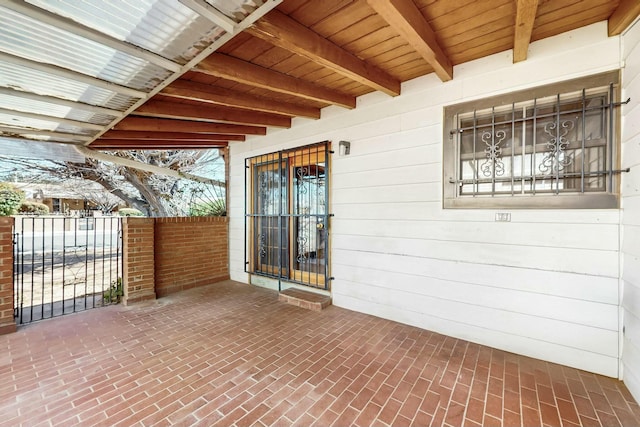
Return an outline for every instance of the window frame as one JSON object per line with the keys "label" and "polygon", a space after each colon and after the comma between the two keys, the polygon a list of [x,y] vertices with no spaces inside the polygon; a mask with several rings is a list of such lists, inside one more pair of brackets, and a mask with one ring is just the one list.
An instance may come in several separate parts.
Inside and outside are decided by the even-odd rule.
{"label": "window frame", "polygon": [[585,88],[588,93],[595,89],[613,85],[613,97],[606,105],[604,112],[608,115],[610,106],[618,104],[620,97],[620,70],[608,72],[551,84],[443,107],[443,208],[448,209],[466,208],[489,209],[503,208],[542,209],[567,208],[582,209],[619,209],[619,200],[620,178],[617,169],[620,163],[620,113],[618,108],[614,108],[611,117],[612,123],[605,147],[605,159],[608,164],[605,169],[612,172],[611,186],[605,183],[605,191],[568,192],[564,191],[557,194],[551,194],[543,192],[522,194],[499,194],[473,195],[461,194],[459,187],[460,159],[459,148],[461,141],[456,135],[459,124],[458,118],[469,113],[495,108],[508,107],[514,104],[524,103],[538,99],[581,91]]}

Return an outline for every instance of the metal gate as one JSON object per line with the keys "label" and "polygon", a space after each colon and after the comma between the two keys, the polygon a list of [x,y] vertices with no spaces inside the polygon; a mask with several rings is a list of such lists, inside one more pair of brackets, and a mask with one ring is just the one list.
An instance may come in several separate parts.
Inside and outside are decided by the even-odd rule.
{"label": "metal gate", "polygon": [[39,218],[16,218],[14,236],[14,315],[18,324],[22,324],[119,302],[122,293],[122,234],[121,219],[117,217],[78,218],[58,217]]}
{"label": "metal gate", "polygon": [[283,281],[328,290],[331,278],[329,268],[329,189],[329,161],[330,147],[328,141],[317,144],[253,157],[246,159],[247,181],[246,189],[250,192],[245,214],[245,236],[249,246],[245,252],[245,265],[249,273],[278,279],[279,284]]}

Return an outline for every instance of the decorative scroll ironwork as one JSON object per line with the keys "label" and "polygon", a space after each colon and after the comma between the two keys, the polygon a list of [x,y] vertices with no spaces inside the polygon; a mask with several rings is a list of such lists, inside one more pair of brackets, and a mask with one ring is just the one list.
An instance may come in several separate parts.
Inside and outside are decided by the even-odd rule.
{"label": "decorative scroll ironwork", "polygon": [[506,132],[502,130],[499,130],[494,133],[487,131],[483,131],[481,138],[487,147],[483,150],[486,154],[487,159],[480,166],[483,175],[487,177],[494,176],[503,176],[505,171],[504,164],[502,160],[502,149],[499,145],[506,139]]}
{"label": "decorative scroll ironwork", "polygon": [[298,181],[297,184],[297,192],[300,194],[307,194],[308,190],[308,186],[307,186],[304,178],[310,174],[310,168],[306,166],[304,167],[300,167],[296,168],[296,173]]}
{"label": "decorative scroll ironwork", "polygon": [[546,144],[549,150],[545,155],[539,166],[540,172],[547,174],[553,173],[554,174],[562,171],[573,162],[573,158],[566,153],[566,148],[570,145],[566,136],[574,127],[574,122],[571,120],[565,120],[561,122],[550,122],[545,124],[544,130],[550,137]]}
{"label": "decorative scroll ironwork", "polygon": [[307,261],[308,259],[307,252],[308,254],[307,244],[308,240],[306,236],[302,235],[299,235],[297,239],[298,248],[297,261],[300,263]]}
{"label": "decorative scroll ironwork", "polygon": [[264,206],[265,205],[266,205],[269,195],[267,189],[268,191],[268,174],[267,172],[263,172],[259,174],[259,189],[258,187],[259,196]]}
{"label": "decorative scroll ironwork", "polygon": [[263,259],[265,258],[267,254],[266,247],[266,234],[263,233],[258,236],[258,249],[259,257]]}

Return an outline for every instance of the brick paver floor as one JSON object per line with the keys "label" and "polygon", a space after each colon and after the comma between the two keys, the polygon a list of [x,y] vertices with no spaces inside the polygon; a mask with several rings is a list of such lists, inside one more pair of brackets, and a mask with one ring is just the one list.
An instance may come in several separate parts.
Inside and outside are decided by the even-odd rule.
{"label": "brick paver floor", "polygon": [[336,426],[401,425],[535,426],[539,425],[640,426],[640,409],[621,381],[520,356],[332,306],[318,313],[279,302],[275,292],[228,281],[184,292],[134,307],[112,306],[45,321],[20,328],[17,333],[0,337],[0,426],[79,425],[144,425],[261,426],[265,425]]}

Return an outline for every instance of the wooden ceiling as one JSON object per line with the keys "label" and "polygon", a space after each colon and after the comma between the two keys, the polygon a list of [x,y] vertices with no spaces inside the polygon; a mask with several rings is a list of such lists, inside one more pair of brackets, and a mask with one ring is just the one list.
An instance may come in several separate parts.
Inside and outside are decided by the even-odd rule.
{"label": "wooden ceiling", "polygon": [[231,142],[243,142],[247,135],[265,135],[268,127],[289,128],[293,117],[319,119],[322,107],[334,105],[354,109],[357,97],[376,90],[392,96],[400,95],[400,83],[433,72],[443,81],[454,79],[453,66],[514,48],[514,62],[526,60],[528,43],[601,21],[608,21],[609,36],[618,35],[640,15],[640,0],[284,0],[278,7],[171,84],[91,144],[96,149],[171,148],[201,148],[224,147]]}

